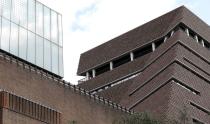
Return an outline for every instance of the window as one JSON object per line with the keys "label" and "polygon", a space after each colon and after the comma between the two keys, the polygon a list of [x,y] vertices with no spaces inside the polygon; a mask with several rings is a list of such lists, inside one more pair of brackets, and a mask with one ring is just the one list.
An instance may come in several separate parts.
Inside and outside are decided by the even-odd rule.
{"label": "window", "polygon": [[49,41],[50,39],[50,9],[46,7],[44,7],[44,37],[48,39]]}
{"label": "window", "polygon": [[2,0],[2,16],[8,19],[10,19],[11,9],[11,0]]}
{"label": "window", "polygon": [[51,39],[54,43],[58,44],[58,27],[57,24],[58,26],[57,17],[57,13],[53,11],[51,11]]}
{"label": "window", "polygon": [[35,34],[29,31],[28,32],[28,45],[27,49],[28,47],[27,52],[27,60],[32,63],[35,64],[35,46],[36,48],[35,39]]}
{"label": "window", "polygon": [[110,65],[108,64],[106,64],[100,67],[95,70],[96,72],[96,76],[101,74],[110,70]]}
{"label": "window", "polygon": [[134,58],[138,58],[143,56],[151,52],[152,52],[152,45],[147,45],[149,46],[146,46],[135,51],[134,52]]}
{"label": "window", "polygon": [[210,43],[209,43],[205,41],[204,40],[204,45],[206,48],[210,50]]}
{"label": "window", "polygon": [[59,30],[58,28],[59,34],[59,45],[62,46],[63,44],[63,38],[62,25],[62,19],[61,15],[58,15],[58,26]]}
{"label": "window", "polygon": [[26,28],[27,28],[27,0],[20,0],[20,15],[19,13],[20,19],[20,25]]}
{"label": "window", "polygon": [[63,48],[59,48],[59,73],[62,77],[64,75],[63,62]]}
{"label": "window", "polygon": [[26,56],[27,48],[27,30],[24,29],[20,27],[19,30],[20,28],[19,33],[19,57],[25,60],[26,60],[27,54]]}
{"label": "window", "polygon": [[33,0],[28,0],[28,29],[32,31],[33,32],[35,32],[35,1]]}
{"label": "window", "polygon": [[36,36],[36,63],[39,67],[43,67],[43,45],[44,47],[43,42],[43,38],[42,37]]}
{"label": "window", "polygon": [[3,18],[2,19],[2,27],[1,42],[1,49],[5,50],[5,51],[9,52],[9,45],[10,31],[10,22],[7,20]]}
{"label": "window", "polygon": [[58,71],[58,61],[59,63],[58,56],[58,46],[53,43],[52,44],[52,72],[56,74],[60,73]]}
{"label": "window", "polygon": [[118,59],[113,61],[113,67],[115,68],[122,65],[131,61],[130,58],[130,54],[126,55]]}
{"label": "window", "polygon": [[44,40],[44,68],[47,70],[51,71],[51,42],[47,40]]}
{"label": "window", "polygon": [[18,25],[17,25],[13,23],[11,23],[11,29],[10,44],[10,52],[15,55],[18,56]]}
{"label": "window", "polygon": [[37,2],[36,3],[36,33],[42,36],[43,36],[43,5],[41,3]]}
{"label": "window", "polygon": [[21,7],[20,6],[20,1],[22,0],[13,0],[12,2],[11,15],[11,20],[17,24],[19,24],[20,15],[20,11]]}
{"label": "window", "polygon": [[164,39],[162,39],[160,40],[155,42],[155,47],[158,48],[164,41]]}

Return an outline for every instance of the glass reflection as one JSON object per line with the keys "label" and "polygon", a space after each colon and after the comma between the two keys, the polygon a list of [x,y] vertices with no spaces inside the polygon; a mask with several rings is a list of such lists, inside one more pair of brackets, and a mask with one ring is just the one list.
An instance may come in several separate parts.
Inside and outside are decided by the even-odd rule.
{"label": "glass reflection", "polygon": [[6,19],[10,19],[11,7],[11,0],[2,0],[2,13],[3,17],[8,18]]}
{"label": "glass reflection", "polygon": [[[21,0],[20,5],[20,15],[19,13],[20,19],[20,25],[26,28],[27,28],[27,0]],[[16,0],[12,0],[14,1]]]}
{"label": "glass reflection", "polygon": [[55,72],[53,73],[58,74],[58,60],[59,62],[58,57],[58,46],[52,43],[52,72]]}
{"label": "glass reflection", "polygon": [[36,47],[35,42],[35,34],[29,31],[28,32],[28,40],[27,55],[27,60],[32,63],[35,64],[35,45]]}
{"label": "glass reflection", "polygon": [[51,45],[50,41],[46,40],[44,40],[44,68],[50,71],[51,71]]}
{"label": "glass reflection", "polygon": [[45,69],[58,75],[63,76],[63,51],[62,45],[63,47],[62,17],[61,15],[40,3],[34,0],[0,0],[0,48],[8,52],[29,62]]}
{"label": "glass reflection", "polygon": [[38,66],[43,68],[43,38],[39,36],[36,36],[36,63]]}
{"label": "glass reflection", "polygon": [[11,21],[16,22],[14,23],[19,24],[19,20],[20,16],[18,15],[20,15],[20,11],[21,9],[20,4],[21,0],[13,0],[12,2],[11,15]]}
{"label": "glass reflection", "polygon": [[17,25],[13,23],[11,23],[11,29],[10,44],[10,52],[15,55],[18,56],[18,25]]}
{"label": "glass reflection", "polygon": [[59,75],[63,75],[61,76],[65,75],[63,74],[64,70],[63,69],[63,49],[61,48],[59,48]]}
{"label": "glass reflection", "polygon": [[32,31],[33,32],[35,32],[35,1],[33,0],[28,0],[28,29]]}
{"label": "glass reflection", "polygon": [[36,33],[42,36],[43,36],[43,5],[37,2],[36,3]]}
{"label": "glass reflection", "polygon": [[58,33],[57,20],[57,13],[53,11],[51,11],[51,39],[54,43],[58,44]]}
{"label": "glass reflection", "polygon": [[2,28],[1,43],[1,49],[5,50],[5,51],[9,52],[9,45],[10,31],[10,22],[7,20],[3,18],[2,19]]}
{"label": "glass reflection", "polygon": [[19,28],[19,57],[20,57],[25,60],[26,60],[26,55],[27,51],[26,53],[27,49],[27,30],[23,29],[24,28]]}
{"label": "glass reflection", "polygon": [[60,14],[58,17],[58,23],[59,25],[58,26],[59,30],[58,28],[59,34],[59,45],[62,46],[63,44],[63,38],[62,25],[62,18]]}
{"label": "glass reflection", "polygon": [[44,7],[44,37],[48,39],[49,41],[50,39],[50,9],[46,7]]}

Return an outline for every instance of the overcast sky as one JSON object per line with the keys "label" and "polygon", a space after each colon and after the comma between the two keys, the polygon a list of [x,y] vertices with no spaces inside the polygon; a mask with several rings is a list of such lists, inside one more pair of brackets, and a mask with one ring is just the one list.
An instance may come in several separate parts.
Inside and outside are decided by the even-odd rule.
{"label": "overcast sky", "polygon": [[196,14],[206,22],[210,25],[210,6],[210,0],[38,0],[46,5],[62,14],[63,18],[64,46],[64,79],[71,82],[71,83],[76,84],[78,80],[82,78],[77,76],[76,75],[79,59],[80,54],[115,37],[147,22],[159,16],[180,6],[184,5]]}

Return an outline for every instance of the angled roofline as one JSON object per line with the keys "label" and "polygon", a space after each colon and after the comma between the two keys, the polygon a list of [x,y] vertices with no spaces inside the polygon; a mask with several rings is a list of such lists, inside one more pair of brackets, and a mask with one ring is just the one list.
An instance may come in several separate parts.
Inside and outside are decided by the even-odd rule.
{"label": "angled roofline", "polygon": [[[127,32],[102,44],[85,52],[80,55],[80,61],[77,72],[77,75],[84,76],[85,72],[86,72],[102,65],[130,52],[140,47],[148,44],[157,39],[162,37],[168,33],[171,29],[180,23],[183,23],[189,27],[190,27],[190,29],[194,28],[194,24],[192,28],[190,22],[186,22],[186,20],[190,20],[188,18],[189,15],[189,18],[193,18],[197,21],[196,24],[204,26],[207,25],[207,28],[210,32],[210,28],[208,24],[207,24],[192,12],[184,6],[181,6],[165,14],[150,21],[142,25]],[[82,64],[81,61],[85,61],[84,59],[93,59],[90,55],[85,55],[87,57],[83,58],[84,54],[91,52],[90,54],[93,54],[93,50],[106,44],[109,43],[109,44],[113,42],[114,43],[116,38],[118,41],[121,37],[125,37],[125,35],[130,35],[132,36],[133,34],[128,34],[135,30],[141,29],[141,27],[149,24],[153,22],[154,21],[160,20],[160,22],[162,18],[168,20],[166,19],[170,17],[169,22],[169,23],[167,26],[168,28],[162,30],[162,33],[153,39],[150,39],[149,41],[142,43],[134,43],[139,45],[138,46],[134,48],[132,48],[127,51],[125,51],[121,53],[104,61],[104,57],[101,62],[97,63],[93,66],[92,67],[90,66],[88,68],[88,64],[90,62],[86,62],[87,64],[87,66],[85,66],[84,66],[84,62]],[[197,32],[201,37],[202,35],[205,39],[209,39],[210,38],[205,36],[201,33],[203,32]],[[171,17],[168,15],[173,15],[175,16],[174,19]],[[134,36],[138,35],[136,34],[134,34]],[[89,56],[92,58],[88,58],[88,56]],[[107,49],[106,47],[108,46],[105,46],[106,50]],[[172,13],[175,12],[177,13]],[[190,25],[187,24],[189,23]],[[137,42],[139,41],[134,41]],[[99,54],[101,53],[96,53]],[[84,67],[80,67],[81,66],[82,66]],[[204,24],[206,25],[203,25]]]}

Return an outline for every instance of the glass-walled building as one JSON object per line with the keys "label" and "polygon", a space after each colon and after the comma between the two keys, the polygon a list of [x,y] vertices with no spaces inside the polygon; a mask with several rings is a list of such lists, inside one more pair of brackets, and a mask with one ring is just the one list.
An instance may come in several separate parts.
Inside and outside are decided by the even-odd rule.
{"label": "glass-walled building", "polygon": [[35,0],[0,0],[0,49],[20,58],[48,71],[61,77],[63,77],[63,46],[62,23],[62,15]]}

